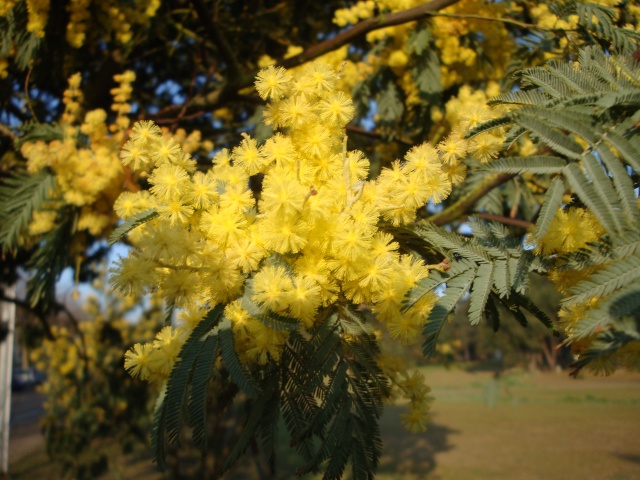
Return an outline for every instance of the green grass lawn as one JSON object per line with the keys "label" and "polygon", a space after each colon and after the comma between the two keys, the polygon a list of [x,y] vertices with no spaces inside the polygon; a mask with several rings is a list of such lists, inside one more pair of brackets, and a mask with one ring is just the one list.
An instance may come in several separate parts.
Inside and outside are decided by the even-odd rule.
{"label": "green grass lawn", "polygon": [[[401,404],[387,407],[381,421],[385,447],[377,479],[466,480],[500,479],[563,480],[567,479],[624,480],[640,479],[640,374],[621,373],[605,378],[587,377],[575,380],[562,373],[529,374],[522,372],[509,372],[496,381],[490,372],[471,373],[456,368],[449,370],[439,367],[425,367],[424,372],[432,388],[435,400],[432,411],[433,418],[427,432],[415,435],[403,430],[398,417],[404,410]],[[149,469],[149,460],[127,457],[122,459],[116,476],[103,477],[142,480],[163,478]],[[46,469],[46,456],[42,453],[12,465],[12,479],[57,478],[43,473]],[[286,436],[283,432],[278,464],[278,479],[295,478],[295,470],[299,465],[297,457],[286,445]],[[255,459],[248,456],[224,479],[258,479]]]}

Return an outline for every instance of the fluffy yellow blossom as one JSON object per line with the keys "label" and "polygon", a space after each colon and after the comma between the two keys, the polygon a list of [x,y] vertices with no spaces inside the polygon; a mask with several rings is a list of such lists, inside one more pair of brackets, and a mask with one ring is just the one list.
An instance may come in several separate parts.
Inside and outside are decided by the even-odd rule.
{"label": "fluffy yellow blossom", "polygon": [[[363,152],[346,149],[345,126],[353,116],[352,100],[336,88],[336,72],[319,62],[291,72],[270,66],[259,75],[256,84],[259,94],[268,100],[266,120],[277,129],[262,145],[246,134],[238,147],[216,153],[212,168],[205,173],[180,164],[186,133],[178,133],[173,144],[153,123],[136,123],[121,154],[123,163],[149,173],[149,196],[127,192],[115,204],[122,217],[129,217],[147,206],[156,210],[160,216],[129,234],[135,250],[114,268],[113,284],[125,294],[156,290],[178,308],[226,302],[225,314],[232,323],[238,352],[243,362],[262,364],[279,359],[287,334],[271,329],[249,313],[276,314],[300,321],[300,329],[312,329],[319,311],[340,301],[368,302],[395,338],[404,343],[416,341],[435,301],[429,296],[407,312],[402,310],[402,300],[409,289],[428,274],[428,269],[410,255],[400,255],[392,236],[379,231],[378,221],[385,218],[397,224],[408,223],[427,202],[438,202],[450,191],[451,181],[439,150],[427,144],[416,146],[374,180],[369,180],[369,162]],[[152,354],[150,365],[161,379],[165,373],[154,360],[162,357],[162,365],[171,365],[174,351]],[[258,197],[249,187],[249,179],[259,174],[262,181]],[[192,329],[198,320],[194,317],[176,330]],[[458,165],[458,157],[448,159],[447,166]]]}
{"label": "fluffy yellow blossom", "polygon": [[538,246],[543,255],[549,255],[553,253],[566,253],[578,251],[580,248],[584,248],[588,243],[597,241],[604,232],[604,230],[593,214],[584,209],[572,207],[572,208],[558,210],[545,235]]}

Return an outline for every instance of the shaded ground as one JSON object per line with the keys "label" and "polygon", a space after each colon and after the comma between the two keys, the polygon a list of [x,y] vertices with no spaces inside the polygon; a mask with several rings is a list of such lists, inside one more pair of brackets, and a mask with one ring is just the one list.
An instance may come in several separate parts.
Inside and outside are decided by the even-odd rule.
{"label": "shaded ground", "polygon": [[[640,375],[622,373],[606,378],[571,379],[565,374],[531,374],[512,372],[495,381],[490,372],[469,373],[458,369],[448,370],[433,367],[424,370],[435,397],[432,422],[427,433],[416,435],[406,432],[400,425],[399,416],[404,410],[401,405],[388,407],[381,421],[385,447],[377,479],[436,480],[530,479],[563,480],[569,478],[616,480],[640,479]],[[12,460],[12,479],[58,478],[47,462],[41,441],[24,445],[31,449],[30,454],[14,457],[13,447],[20,444],[21,431],[17,427],[12,433]],[[121,458],[109,478],[144,480],[161,479],[147,458],[130,456]],[[278,462],[280,479],[291,479],[299,463],[288,448],[283,434]],[[224,479],[257,479],[256,462],[250,456]],[[40,438],[31,431],[25,438]]]}

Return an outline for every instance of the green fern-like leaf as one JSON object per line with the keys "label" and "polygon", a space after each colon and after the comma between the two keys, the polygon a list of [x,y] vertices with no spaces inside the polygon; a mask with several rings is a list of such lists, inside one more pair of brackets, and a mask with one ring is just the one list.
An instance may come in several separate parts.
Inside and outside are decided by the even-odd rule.
{"label": "green fern-like leaf", "polygon": [[[638,210],[633,183],[624,165],[619,158],[614,155],[605,143],[602,143],[597,146],[598,153],[604,165],[607,170],[613,184],[617,198],[616,204],[620,206],[625,216],[625,221],[631,225],[637,222],[638,218]],[[601,179],[600,183],[604,183]]]}
{"label": "green fern-like leaf", "polygon": [[447,231],[432,224],[429,224],[415,229],[416,233],[432,245],[440,248],[447,252],[456,253],[468,259],[478,263],[484,263],[492,261],[490,256],[472,240],[468,240],[455,233]]}
{"label": "green fern-like leaf", "polygon": [[423,352],[426,358],[430,358],[435,352],[437,339],[446,319],[458,302],[469,289],[476,273],[474,269],[470,269],[449,281],[444,295],[437,301],[432,310],[424,327],[423,332],[426,338],[423,344]]}
{"label": "green fern-like leaf", "polygon": [[155,404],[152,427],[152,448],[154,453],[154,457],[160,470],[164,471],[166,465],[165,462],[166,453],[165,448],[165,433],[166,411],[164,407],[164,402],[166,394],[166,384],[162,386],[162,387]]}
{"label": "green fern-like leaf", "polygon": [[483,316],[487,300],[493,284],[493,276],[494,268],[493,264],[481,264],[476,271],[476,276],[473,282],[473,287],[471,292],[469,314],[469,320],[472,325],[476,325],[479,323]]}
{"label": "green fern-like leaf", "polygon": [[538,307],[528,298],[518,293],[514,293],[508,298],[514,301],[513,305],[518,306],[515,308],[521,309],[523,308],[536,317],[554,336],[558,336],[559,332],[556,326],[548,315]]}
{"label": "green fern-like leaf", "polygon": [[614,148],[618,151],[626,163],[633,168],[636,172],[640,172],[640,142],[637,136],[633,138],[626,138],[616,131],[609,131],[606,137],[606,141]]}
{"label": "green fern-like leaf", "polygon": [[155,209],[150,209],[139,213],[127,220],[113,231],[109,238],[109,245],[111,246],[121,239],[128,233],[135,228],[158,217],[159,215]]}
{"label": "green fern-like leaf", "polygon": [[445,273],[435,271],[431,273],[429,277],[421,280],[413,287],[408,291],[403,300],[403,304],[402,308],[404,312],[414,306],[423,296],[432,292],[439,286],[447,282],[452,278],[470,269],[475,269],[475,264],[467,261],[459,261],[452,264],[452,269]]}
{"label": "green fern-like leaf", "polygon": [[606,266],[596,273],[590,276],[588,280],[584,280],[572,288],[570,292],[572,295],[563,301],[563,305],[571,305],[583,302],[593,297],[602,298],[611,294],[622,287],[632,284],[640,277],[640,257],[636,256],[629,256],[622,260],[616,261]]}
{"label": "green fern-like leaf", "polygon": [[228,470],[246,450],[249,444],[254,437],[262,420],[266,405],[273,400],[273,397],[278,395],[277,391],[278,379],[276,375],[271,375],[264,383],[260,398],[251,401],[249,409],[250,413],[240,436],[229,453],[226,457],[223,467],[223,471]]}
{"label": "green fern-like leaf", "polygon": [[43,236],[37,248],[25,266],[34,273],[27,282],[27,291],[31,307],[45,312],[56,302],[56,284],[63,270],[71,264],[69,249],[75,230],[79,213],[76,208],[64,207],[58,212],[61,219],[54,229]]}
{"label": "green fern-like leaf", "polygon": [[63,129],[58,125],[54,124],[47,124],[32,122],[27,122],[18,129],[23,133],[16,140],[14,143],[16,149],[20,149],[22,145],[26,143],[39,141],[50,142],[54,140],[62,140],[64,137]]}
{"label": "green fern-like leaf", "polygon": [[571,159],[578,160],[581,158],[582,149],[578,143],[552,128],[545,120],[538,118],[536,115],[523,112],[518,114],[514,120],[519,125],[532,133],[538,141],[546,145],[555,151]]}
{"label": "green fern-like leaf", "polygon": [[564,184],[559,176],[552,180],[546,193],[536,224],[535,240],[538,242],[545,236],[554,217],[561,204],[564,191]]}
{"label": "green fern-like leaf", "polygon": [[167,435],[170,442],[178,442],[183,419],[182,416],[188,401],[188,388],[193,379],[194,370],[200,360],[199,356],[205,344],[204,337],[219,321],[225,305],[218,305],[209,312],[194,329],[182,347],[178,358],[172,370],[167,384],[166,397],[163,406],[166,410],[165,418]]}
{"label": "green fern-like leaf", "polygon": [[610,232],[619,232],[622,230],[620,220],[617,214],[614,213],[611,206],[607,200],[600,197],[593,185],[580,169],[577,164],[573,163],[564,168],[563,175],[567,180],[572,189],[596,217],[605,229]]}
{"label": "green fern-like leaf", "polygon": [[219,344],[223,360],[228,370],[231,377],[235,384],[251,397],[257,397],[260,393],[260,389],[248,370],[242,365],[235,349],[234,337],[232,329],[232,325],[229,319],[225,318],[220,322],[219,331]]}
{"label": "green fern-like leaf", "polygon": [[558,157],[541,155],[540,156],[518,157],[510,157],[497,159],[483,166],[483,170],[495,173],[515,173],[517,174],[525,172],[535,174],[547,174],[560,173],[567,163],[566,161]]}
{"label": "green fern-like leaf", "polygon": [[187,405],[188,417],[188,425],[192,430],[192,441],[196,447],[200,448],[204,451],[207,445],[207,396],[209,383],[214,370],[218,349],[218,339],[216,335],[209,335],[204,339],[201,351],[193,371]]}
{"label": "green fern-like leaf", "polygon": [[512,288],[511,277],[508,260],[497,260],[495,263],[495,268],[493,278],[493,282],[496,289],[500,297],[501,298],[508,297],[510,294]]}
{"label": "green fern-like leaf", "polygon": [[0,185],[0,243],[3,252],[16,248],[20,237],[26,230],[34,212],[40,208],[54,189],[56,185],[54,176],[46,170],[42,171],[34,175],[23,173],[16,173],[3,179]]}

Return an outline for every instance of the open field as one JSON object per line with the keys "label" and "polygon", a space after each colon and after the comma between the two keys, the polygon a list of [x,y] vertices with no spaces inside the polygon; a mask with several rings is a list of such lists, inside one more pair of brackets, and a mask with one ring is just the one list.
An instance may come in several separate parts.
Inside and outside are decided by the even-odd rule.
{"label": "open field", "polygon": [[[640,478],[640,374],[619,373],[607,378],[588,377],[574,381],[564,373],[529,374],[521,372],[506,373],[496,382],[491,372],[470,373],[459,369],[446,370],[440,367],[428,367],[424,370],[435,397],[432,422],[427,433],[414,435],[401,428],[398,414],[404,411],[401,405],[388,406],[382,419],[382,428],[385,448],[377,479],[438,480],[529,479],[562,480],[573,478],[601,480],[629,480]],[[57,478],[55,471],[47,462],[43,446],[30,444],[31,451],[13,455],[12,479]],[[162,478],[144,458],[123,457],[116,474],[103,478],[119,478],[149,480]],[[283,435],[277,479],[293,478],[298,461],[288,448]],[[226,479],[258,478],[255,463],[249,458],[227,475]]]}

